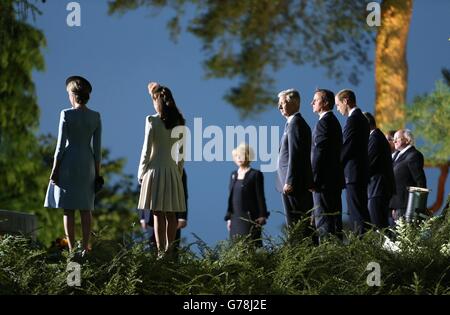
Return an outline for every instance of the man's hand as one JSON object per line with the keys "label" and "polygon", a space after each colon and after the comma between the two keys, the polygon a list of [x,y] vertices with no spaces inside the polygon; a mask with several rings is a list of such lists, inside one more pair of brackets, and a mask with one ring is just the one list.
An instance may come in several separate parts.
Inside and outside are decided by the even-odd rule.
{"label": "man's hand", "polygon": [[53,184],[58,185],[59,179],[59,172],[57,170],[53,170],[51,174],[50,179],[53,183]]}
{"label": "man's hand", "polygon": [[293,192],[293,186],[288,184],[285,184],[283,188],[283,193],[286,194],[291,194],[289,193]]}
{"label": "man's hand", "polygon": [[231,229],[231,220],[227,220],[227,230],[230,231]]}
{"label": "man's hand", "polygon": [[398,219],[396,210],[394,209],[392,209],[392,217],[394,220],[395,221]]}
{"label": "man's hand", "polygon": [[266,223],[266,217],[260,217],[256,219],[255,222],[260,226],[265,225]]}

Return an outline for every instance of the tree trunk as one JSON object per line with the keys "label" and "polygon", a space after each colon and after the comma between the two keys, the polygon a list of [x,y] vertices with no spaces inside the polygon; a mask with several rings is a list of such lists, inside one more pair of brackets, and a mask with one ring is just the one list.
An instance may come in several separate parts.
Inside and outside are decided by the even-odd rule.
{"label": "tree trunk", "polygon": [[376,89],[375,114],[378,127],[385,131],[389,129],[393,129],[397,130],[403,128],[405,123],[405,111],[403,106],[406,102],[407,82],[408,67],[406,57],[407,40],[412,12],[413,0],[383,0],[381,6],[381,25],[378,29],[376,40],[375,73]]}
{"label": "tree trunk", "polygon": [[440,175],[438,180],[437,191],[437,195],[436,200],[432,206],[430,207],[430,211],[433,213],[439,210],[439,209],[442,205],[444,199],[445,185],[447,177],[449,172],[450,162],[449,163],[437,165],[438,168],[439,166],[440,171]]}

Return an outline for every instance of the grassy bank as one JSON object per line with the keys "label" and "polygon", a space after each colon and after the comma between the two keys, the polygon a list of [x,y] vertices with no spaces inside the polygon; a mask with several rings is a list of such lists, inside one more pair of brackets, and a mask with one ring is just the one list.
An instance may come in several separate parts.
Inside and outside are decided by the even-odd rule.
{"label": "grassy bank", "polygon": [[[96,238],[93,245],[94,251],[84,260],[77,260],[67,252],[54,248],[49,249],[21,237],[5,236],[0,240],[0,294],[450,294],[450,221],[448,217],[436,217],[416,225],[399,225],[395,242],[388,247],[384,236],[376,232],[370,232],[360,239],[349,234],[345,244],[333,238],[319,246],[313,246],[309,238],[303,238],[300,225],[278,240],[266,240],[263,248],[256,250],[243,241],[220,243],[214,247],[209,247],[200,241],[181,248],[178,259],[168,258],[158,259],[153,251],[144,250],[143,244],[127,245]],[[67,277],[72,270],[67,271],[68,262],[75,260],[81,263],[81,286],[67,286]],[[367,282],[373,269],[367,267],[372,261],[380,265],[380,286],[370,286]]]}

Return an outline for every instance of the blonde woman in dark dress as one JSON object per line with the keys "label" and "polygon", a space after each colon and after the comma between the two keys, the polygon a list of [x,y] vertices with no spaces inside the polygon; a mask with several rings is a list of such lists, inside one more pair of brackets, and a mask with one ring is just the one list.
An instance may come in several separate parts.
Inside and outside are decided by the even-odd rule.
{"label": "blonde woman in dark dress", "polygon": [[258,247],[262,245],[261,234],[261,226],[265,224],[269,214],[267,210],[264,191],[264,178],[262,172],[250,167],[250,161],[253,160],[253,152],[248,144],[243,143],[231,152],[235,163],[239,168],[232,172],[230,177],[229,188],[228,207],[225,219],[229,233],[231,238],[249,235]]}

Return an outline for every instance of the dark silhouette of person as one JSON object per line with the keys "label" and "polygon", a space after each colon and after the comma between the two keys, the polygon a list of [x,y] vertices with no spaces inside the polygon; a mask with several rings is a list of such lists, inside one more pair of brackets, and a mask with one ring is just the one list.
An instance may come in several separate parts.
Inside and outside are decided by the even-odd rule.
{"label": "dark silhouette of person", "polygon": [[340,159],[342,147],[342,130],[339,122],[333,112],[335,97],[333,92],[325,89],[317,89],[311,104],[314,113],[319,114],[319,119],[313,131],[312,138],[312,168],[314,183],[313,195],[314,203],[314,220],[316,229],[319,237],[319,241],[329,234],[334,234],[340,236],[342,229],[342,206],[341,195],[344,184],[344,176],[342,164]]}
{"label": "dark silhouette of person", "polygon": [[354,92],[346,89],[339,92],[335,97],[335,101],[339,112],[343,115],[348,117],[343,132],[343,146],[341,156],[344,169],[346,196],[347,205],[350,218],[350,223],[352,231],[360,235],[366,231],[370,222],[370,217],[367,206],[368,201],[367,196],[367,190],[369,173],[368,154],[369,125],[365,117],[357,106]]}
{"label": "dark silhouette of person", "polygon": [[372,224],[379,229],[387,228],[389,225],[389,218],[390,214],[389,207],[389,202],[391,197],[395,191],[395,181],[394,177],[390,145],[386,137],[381,130],[377,128],[374,116],[367,112],[363,112],[369,123],[370,133],[368,146],[369,168],[368,199],[368,208]]}
{"label": "dark silhouette of person", "polygon": [[308,210],[313,209],[313,202],[311,190],[313,186],[312,170],[311,165],[311,130],[307,123],[299,112],[300,106],[300,95],[298,91],[294,89],[289,89],[278,93],[279,100],[278,105],[280,112],[287,120],[282,138],[281,139],[277,171],[276,186],[281,195],[285,213],[287,227],[306,217]]}

